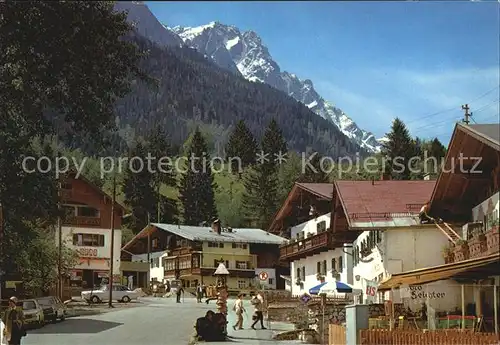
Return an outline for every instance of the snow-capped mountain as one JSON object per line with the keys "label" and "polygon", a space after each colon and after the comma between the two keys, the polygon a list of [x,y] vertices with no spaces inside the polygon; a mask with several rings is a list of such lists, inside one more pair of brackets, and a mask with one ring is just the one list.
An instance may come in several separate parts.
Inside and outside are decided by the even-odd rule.
{"label": "snow-capped mountain", "polygon": [[185,44],[197,50],[214,61],[219,66],[235,73],[240,74],[250,81],[266,83],[288,94],[306,105],[313,111],[324,118],[332,122],[348,137],[354,142],[371,151],[379,151],[381,146],[373,134],[358,127],[355,122],[340,109],[320,96],[316,91],[310,79],[301,80],[294,74],[285,71],[281,71],[279,66],[273,59],[267,48],[262,42],[261,38],[253,31],[242,32],[236,27],[222,24],[218,22],[212,22],[198,27],[181,27],[167,28],[180,36]]}
{"label": "snow-capped mountain", "polygon": [[242,76],[250,81],[266,83],[286,93],[307,106],[314,112],[333,123],[349,138],[355,143],[368,150],[375,152],[380,150],[381,144],[373,134],[358,127],[355,122],[340,109],[320,96],[316,91],[310,79],[301,80],[294,74],[282,70],[273,58],[259,36],[253,31],[242,32],[236,27],[214,22],[198,27],[178,27],[171,28],[161,24],[145,4],[141,1],[134,1],[130,2],[120,1],[115,4],[115,10],[128,12],[128,20],[134,24],[138,33],[160,46],[186,45],[196,49],[219,66]]}

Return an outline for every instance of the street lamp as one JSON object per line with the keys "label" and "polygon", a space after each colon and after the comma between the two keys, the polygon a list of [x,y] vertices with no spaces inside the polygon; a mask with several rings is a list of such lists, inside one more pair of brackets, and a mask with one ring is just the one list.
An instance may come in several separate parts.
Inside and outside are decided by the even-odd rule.
{"label": "street lamp", "polygon": [[225,316],[226,322],[224,326],[224,333],[227,334],[227,299],[228,295],[227,288],[227,276],[229,276],[229,272],[223,263],[221,262],[217,268],[213,275],[216,277],[217,296],[217,301],[216,303],[217,307],[217,311]]}

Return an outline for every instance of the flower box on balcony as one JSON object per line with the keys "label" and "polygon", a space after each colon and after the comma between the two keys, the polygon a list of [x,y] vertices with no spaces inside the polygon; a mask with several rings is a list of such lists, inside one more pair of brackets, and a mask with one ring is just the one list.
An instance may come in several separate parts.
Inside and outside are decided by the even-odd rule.
{"label": "flower box on balcony", "polygon": [[469,248],[467,242],[461,240],[456,243],[456,244],[453,250],[454,258],[454,262],[458,262],[469,259]]}
{"label": "flower box on balcony", "polygon": [[454,253],[452,247],[451,247],[448,245],[443,248],[442,253],[445,263],[446,264],[455,262],[454,261]]}
{"label": "flower box on balcony", "polygon": [[492,228],[486,232],[486,241],[487,255],[489,255],[500,252],[499,251],[500,245],[499,236],[500,238],[500,232],[499,221],[497,220],[492,223]]}
{"label": "flower box on balcony", "polygon": [[487,254],[487,247],[486,236],[482,233],[476,233],[468,242],[469,252],[470,258],[475,258],[483,256]]}

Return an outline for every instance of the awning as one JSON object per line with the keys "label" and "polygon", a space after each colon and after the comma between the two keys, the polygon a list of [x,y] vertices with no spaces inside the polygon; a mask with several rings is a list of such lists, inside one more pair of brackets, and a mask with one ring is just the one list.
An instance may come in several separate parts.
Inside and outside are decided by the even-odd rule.
{"label": "awning", "polygon": [[419,285],[452,278],[459,277],[471,276],[479,278],[484,278],[496,274],[500,271],[500,255],[497,253],[488,256],[467,260],[459,262],[404,272],[392,275],[390,278],[384,281],[379,285],[378,290],[383,291],[389,290],[393,288],[398,288],[402,285]]}

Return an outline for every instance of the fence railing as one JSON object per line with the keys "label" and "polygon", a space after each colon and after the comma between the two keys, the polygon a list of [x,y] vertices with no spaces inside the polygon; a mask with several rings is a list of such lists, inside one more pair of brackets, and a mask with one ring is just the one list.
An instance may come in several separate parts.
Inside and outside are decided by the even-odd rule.
{"label": "fence railing", "polygon": [[340,325],[330,324],[329,327],[329,339],[328,344],[331,345],[346,345],[346,329],[345,327]]}
{"label": "fence railing", "polygon": [[480,344],[484,345],[497,344],[498,340],[497,336],[493,333],[478,333],[454,331],[434,331],[424,332],[421,330],[408,331],[375,329],[369,330],[359,330],[359,345],[378,345],[382,344],[387,345],[448,345],[476,345]]}

